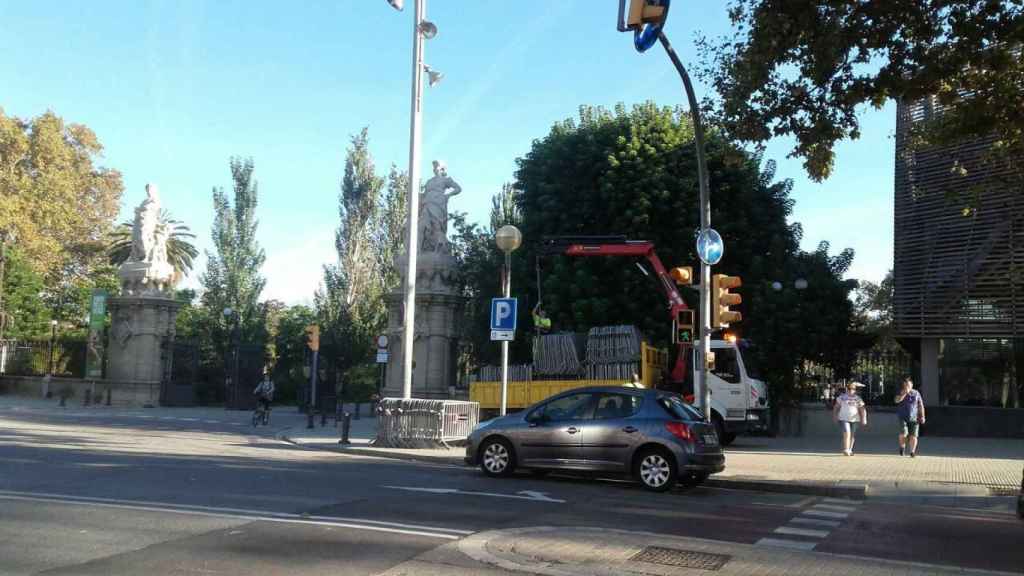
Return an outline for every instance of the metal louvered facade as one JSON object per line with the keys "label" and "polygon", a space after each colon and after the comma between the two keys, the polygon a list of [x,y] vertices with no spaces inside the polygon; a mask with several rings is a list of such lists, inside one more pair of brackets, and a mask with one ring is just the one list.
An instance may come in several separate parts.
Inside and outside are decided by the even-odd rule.
{"label": "metal louvered facade", "polygon": [[[934,101],[927,99],[917,103],[899,103],[896,140],[894,280],[894,310],[896,335],[904,339],[955,338],[1014,339],[1024,337],[1024,193],[1019,172],[1024,164],[1010,168],[983,160],[993,140],[982,140],[959,146],[910,151],[907,146],[907,128],[937,112]],[[957,174],[953,167],[958,164],[966,170],[966,175]]]}

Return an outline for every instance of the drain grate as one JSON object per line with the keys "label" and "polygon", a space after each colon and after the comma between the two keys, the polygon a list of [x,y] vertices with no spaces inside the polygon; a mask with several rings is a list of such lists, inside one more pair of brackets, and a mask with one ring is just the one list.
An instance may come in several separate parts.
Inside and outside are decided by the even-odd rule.
{"label": "drain grate", "polygon": [[662,547],[648,546],[633,556],[629,558],[630,561],[651,563],[670,566],[691,568],[715,571],[720,569],[730,560],[730,556]]}

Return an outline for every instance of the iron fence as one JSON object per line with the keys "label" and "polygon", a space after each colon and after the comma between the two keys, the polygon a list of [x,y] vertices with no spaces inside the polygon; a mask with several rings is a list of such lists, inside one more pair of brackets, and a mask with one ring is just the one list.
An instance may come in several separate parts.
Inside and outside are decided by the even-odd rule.
{"label": "iron fence", "polygon": [[901,349],[893,349],[882,351],[870,350],[858,354],[852,365],[848,376],[840,378],[832,367],[810,363],[806,364],[803,371],[798,375],[798,395],[801,402],[822,402],[829,403],[843,391],[849,382],[858,382],[863,384],[860,394],[867,404],[891,404],[903,377],[910,376],[913,368],[913,358]]}
{"label": "iron fence", "polygon": [[85,372],[87,341],[78,339],[59,339],[52,341],[3,340],[0,344],[0,373],[16,376],[42,376],[49,373],[58,376],[84,378]]}

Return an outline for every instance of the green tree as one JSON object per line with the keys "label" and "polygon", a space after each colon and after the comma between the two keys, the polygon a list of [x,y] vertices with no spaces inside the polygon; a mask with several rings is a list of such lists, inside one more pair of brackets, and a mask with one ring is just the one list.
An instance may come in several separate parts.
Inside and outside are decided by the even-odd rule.
{"label": "green tree", "polygon": [[[338,375],[368,357],[371,337],[383,326],[385,318],[382,277],[379,270],[380,256],[374,241],[374,225],[377,220],[377,211],[384,182],[376,173],[368,145],[368,131],[365,127],[358,135],[353,136],[346,155],[344,174],[339,193],[338,210],[340,223],[335,236],[338,263],[325,266],[323,289],[316,292],[315,301],[322,325],[321,329],[322,355],[330,364],[335,382]],[[392,170],[393,181],[397,178]]]}
{"label": "green tree", "polygon": [[790,156],[802,158],[808,175],[815,180],[827,179],[833,168],[836,142],[861,135],[857,112],[865,106],[881,107],[888,99],[915,100],[933,96],[945,113],[914,128],[916,145],[954,144],[996,135],[995,157],[1007,163],[1024,156],[1024,107],[1020,88],[1024,81],[1024,61],[1020,53],[1024,35],[1024,7],[1019,1],[965,0],[892,0],[881,2],[814,0],[796,2],[781,0],[732,0],[728,12],[736,31],[730,36],[701,42],[704,78],[720,97],[714,104],[716,119],[729,136],[743,142],[763,143],[780,135],[796,139]]}
{"label": "green tree", "polygon": [[[175,273],[174,283],[185,277],[192,269],[194,259],[199,253],[190,241],[196,237],[185,224],[178,220],[173,219],[169,211],[162,209],[159,215],[159,223],[169,230],[167,249],[168,262],[173,266]],[[110,235],[108,250],[110,263],[115,266],[119,266],[130,259],[133,242],[132,236],[133,222],[125,221],[120,224]]]}
{"label": "green tree", "polygon": [[306,327],[317,322],[316,312],[308,306],[297,305],[283,309],[277,321],[274,343],[276,358],[273,375],[278,392],[277,400],[284,403],[293,403],[297,399],[296,391],[307,381],[302,368],[307,365],[308,348],[306,344]]}
{"label": "green tree", "polygon": [[387,177],[387,191],[381,199],[376,214],[376,221],[372,231],[377,259],[377,266],[382,284],[382,294],[388,294],[400,288],[401,272],[396,267],[396,257],[405,251],[408,211],[407,207],[408,187],[408,178],[406,173],[398,170],[393,164]]}
{"label": "green tree", "polygon": [[[609,257],[579,258],[560,256],[540,259],[540,295],[536,284],[536,242],[548,235],[617,235],[653,241],[665,266],[696,265],[695,234],[699,226],[697,173],[691,121],[685,112],[643,103],[628,110],[581,107],[578,121],[560,121],[517,162],[514,205],[521,209],[524,246],[513,255],[513,295],[528,304],[542,297],[555,329],[581,331],[597,325],[634,324],[656,344],[666,345],[671,334],[665,298],[656,279],[641,273],[630,259]],[[810,253],[800,251],[801,227],[787,222],[793,207],[790,181],[775,181],[775,164],[748,153],[711,131],[706,142],[712,199],[712,221],[727,245],[724,259],[714,271],[743,277],[743,321],[733,328],[738,335],[755,340],[774,374],[775,387],[792,387],[792,369],[804,358],[825,358],[837,364],[847,360],[832,352],[850,348],[845,340],[853,311],[844,301],[853,286],[841,279],[854,255],[850,250],[829,257],[827,243]],[[811,286],[797,296],[791,289],[785,297],[799,298],[801,306],[770,305],[772,282],[792,282],[802,276]],[[480,243],[481,295],[496,291],[495,248]],[[774,338],[784,325],[794,331],[784,344]],[[698,300],[696,290],[685,289],[682,296],[695,308]],[[521,306],[520,326],[528,326],[528,306]],[[515,349],[518,358],[528,358],[529,351],[521,343]],[[788,346],[799,339],[800,349]]]}
{"label": "green tree", "polygon": [[45,286],[43,277],[15,250],[8,250],[6,272],[2,279],[3,284],[0,288],[5,295],[5,306],[0,315],[0,333],[5,338],[27,340],[47,338],[49,333],[50,310],[41,296],[44,292]]}
{"label": "green tree", "polygon": [[[222,188],[213,188],[213,201],[215,213],[212,229],[214,252],[207,251],[207,268],[200,281],[203,287],[202,302],[207,311],[202,339],[211,347],[204,356],[206,362],[219,366],[231,336],[231,323],[238,322],[241,342],[264,342],[266,321],[258,300],[266,282],[260,272],[265,259],[264,251],[255,240],[258,223],[255,213],[258,202],[257,184],[252,178],[254,166],[251,159],[231,158],[230,165],[233,182],[233,204]],[[221,312],[229,307],[234,315],[229,319]]]}

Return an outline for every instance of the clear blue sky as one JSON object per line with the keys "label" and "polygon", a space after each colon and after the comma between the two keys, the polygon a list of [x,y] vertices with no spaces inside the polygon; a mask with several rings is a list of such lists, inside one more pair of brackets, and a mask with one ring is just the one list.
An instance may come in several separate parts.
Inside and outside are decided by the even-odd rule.
{"label": "clear blue sky", "polygon": [[[8,115],[31,117],[50,109],[69,121],[90,125],[107,149],[102,163],[124,174],[123,216],[142,200],[146,181],[159,184],[165,206],[197,232],[199,249],[209,249],[213,185],[230,189],[229,156],[252,156],[259,188],[259,240],[267,253],[265,297],[293,303],[309,301],[321,277],[321,264],[332,261],[338,187],[350,135],[369,125],[372,153],[382,175],[392,163],[407,169],[411,55],[412,6],[398,14],[383,0],[339,0],[331,2],[189,1],[0,1],[0,104]],[[554,122],[574,115],[581,104],[612,106],[649,100],[672,106],[684,100],[679,78],[659,46],[642,55],[633,50],[630,36],[615,31],[615,0],[522,0],[517,2],[428,0],[428,16],[441,30],[426,46],[425,60],[446,75],[442,83],[426,92],[423,149],[424,174],[432,159],[443,159],[464,190],[449,206],[485,222],[491,196],[513,177],[515,159],[528,151],[531,141],[544,136]],[[798,161],[785,159],[789,142],[773,142],[765,156],[779,161],[778,177],[794,179],[795,219],[803,224],[807,250],[828,239],[836,251],[851,246],[858,253],[849,277],[879,280],[891,266],[895,106],[864,112],[861,140],[840,145],[835,175],[822,185],[809,182]],[[697,31],[714,36],[728,31],[724,2],[706,1],[675,8],[666,30],[686,63],[695,62],[693,40]],[[187,285],[194,285],[206,262],[202,257]]]}

